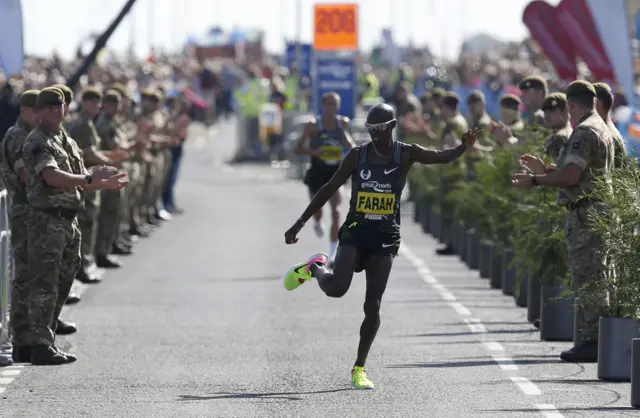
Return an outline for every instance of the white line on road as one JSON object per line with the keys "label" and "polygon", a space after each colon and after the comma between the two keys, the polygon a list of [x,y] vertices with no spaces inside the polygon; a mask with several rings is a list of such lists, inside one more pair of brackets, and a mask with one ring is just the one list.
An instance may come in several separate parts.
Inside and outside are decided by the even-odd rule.
{"label": "white line on road", "polygon": [[7,385],[13,382],[14,378],[4,378],[0,377],[0,385]]}
{"label": "white line on road", "polygon": [[[472,333],[481,334],[483,338],[481,342],[484,347],[491,353],[491,357],[502,370],[511,372],[519,370],[518,366],[513,362],[513,359],[503,354],[498,355],[496,352],[504,353],[505,349],[501,344],[487,339],[487,329],[478,318],[467,318],[471,315],[471,311],[459,302],[450,302],[456,300],[455,296],[444,286],[437,280],[426,265],[425,261],[419,257],[403,242],[399,252],[412,263],[423,281],[439,292],[441,298],[446,301],[450,301],[449,305],[463,320]],[[510,376],[510,380],[517,385],[520,390],[526,395],[534,396],[538,396],[542,394],[541,390],[532,382],[524,377],[518,376]],[[552,404],[536,404],[536,406],[545,417],[556,418],[565,418]]]}
{"label": "white line on road", "polygon": [[509,378],[526,394],[534,396],[538,396],[542,393],[538,387],[526,378],[517,376],[513,376]]}
{"label": "white line on road", "polygon": [[0,376],[6,377],[9,376],[16,376],[20,374],[21,372],[21,370],[15,369],[2,369],[2,371],[0,371]]}
{"label": "white line on road", "polygon": [[543,415],[544,416],[548,418],[562,418],[564,417],[557,409],[554,405],[548,404],[537,404],[536,407],[540,410]]}

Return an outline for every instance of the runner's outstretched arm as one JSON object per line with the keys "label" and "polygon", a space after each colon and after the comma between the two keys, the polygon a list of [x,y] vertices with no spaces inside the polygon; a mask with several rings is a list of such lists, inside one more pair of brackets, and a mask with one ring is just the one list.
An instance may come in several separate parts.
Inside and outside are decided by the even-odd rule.
{"label": "runner's outstretched arm", "polygon": [[308,206],[299,219],[302,223],[306,223],[311,217],[315,213],[325,205],[328,201],[348,179],[357,168],[358,158],[358,152],[352,149],[348,153],[331,179],[324,185],[320,188],[311,201]]}
{"label": "runner's outstretched arm", "polygon": [[344,116],[343,122],[344,140],[349,149],[355,148],[357,146],[355,142],[350,134],[348,130],[349,126],[349,119],[345,117]]}
{"label": "runner's outstretched arm", "polygon": [[449,163],[457,159],[465,153],[469,149],[473,149],[478,133],[481,131],[471,130],[462,135],[461,145],[441,151],[427,149],[417,144],[412,144],[410,152],[411,161],[423,164],[444,164]]}

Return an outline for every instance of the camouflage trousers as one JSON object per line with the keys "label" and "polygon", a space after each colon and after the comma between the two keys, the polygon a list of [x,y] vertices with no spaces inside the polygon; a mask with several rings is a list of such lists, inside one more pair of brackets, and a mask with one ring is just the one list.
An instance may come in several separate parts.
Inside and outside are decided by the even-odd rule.
{"label": "camouflage trousers", "polygon": [[27,227],[28,243],[28,260],[30,269],[29,282],[28,286],[30,290],[29,307],[29,313],[31,329],[31,344],[53,345],[55,337],[55,331],[58,318],[71,289],[75,277],[80,267],[81,262],[80,251],[81,233],[76,219],[70,220],[42,210],[32,208],[29,215],[29,222]]}
{"label": "camouflage trousers", "polygon": [[133,226],[138,226],[142,224],[140,217],[140,210],[142,203],[144,180],[144,171],[145,163],[138,161],[132,161],[128,168],[128,173],[130,181],[129,186],[125,188],[126,192],[126,208],[124,209],[123,222],[126,223],[125,228],[128,229]]}
{"label": "camouflage trousers", "polygon": [[140,216],[145,220],[151,212],[151,209],[155,203],[153,200],[153,196],[154,192],[153,187],[155,179],[158,175],[158,169],[159,167],[157,155],[154,155],[153,160],[146,163],[144,169],[142,196],[142,200],[140,210]]}
{"label": "camouflage trousers", "polygon": [[160,159],[158,163],[158,175],[154,182],[153,189],[153,200],[154,204],[160,200],[166,184],[167,182],[168,176],[171,169],[172,157],[170,149],[162,149],[159,153]]}
{"label": "camouflage trousers", "polygon": [[11,332],[14,345],[19,346],[31,345],[30,339],[29,302],[30,290],[28,284],[29,283],[28,256],[27,225],[29,221],[29,206],[25,204],[13,204],[10,209],[9,218],[11,234],[11,244],[13,256],[13,269],[14,275],[12,283],[10,318]]}
{"label": "camouflage trousers", "polygon": [[79,211],[78,216],[78,224],[82,234],[81,251],[82,261],[81,265],[83,269],[89,268],[95,264],[95,253],[97,229],[98,218],[100,210],[100,192],[85,192],[85,203],[84,208]]}
{"label": "camouflage trousers", "polygon": [[121,190],[102,190],[101,195],[100,208],[98,216],[95,249],[95,254],[102,256],[110,254],[113,245],[119,233],[119,212],[124,188]]}
{"label": "camouflage trousers", "polygon": [[[601,240],[591,232],[588,223],[588,206],[568,211],[565,221],[565,230],[568,242],[568,252],[573,275],[572,286],[573,290],[580,299],[582,307],[579,319],[579,327],[582,340],[574,342],[576,345],[585,341],[598,341],[598,334],[599,310],[608,306],[608,298],[606,292],[598,290],[598,282],[604,279],[607,270]],[[587,290],[590,296],[586,297]]]}

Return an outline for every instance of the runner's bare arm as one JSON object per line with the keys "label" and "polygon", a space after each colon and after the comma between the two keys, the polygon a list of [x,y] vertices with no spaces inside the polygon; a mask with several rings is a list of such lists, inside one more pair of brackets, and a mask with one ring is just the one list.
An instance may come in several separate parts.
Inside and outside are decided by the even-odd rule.
{"label": "runner's bare arm", "polygon": [[344,141],[346,146],[350,149],[351,149],[357,146],[355,142],[350,134],[348,129],[350,120],[346,117],[343,117],[343,123]]}
{"label": "runner's bare arm", "polygon": [[326,204],[329,199],[337,192],[339,188],[345,184],[348,179],[357,168],[359,155],[358,149],[351,149],[348,153],[331,179],[324,185],[323,185],[315,195],[299,219],[303,222],[308,221],[314,213],[315,213]]}
{"label": "runner's bare arm", "polygon": [[295,155],[311,155],[308,149],[308,143],[311,138],[315,135],[315,120],[308,123],[305,126],[302,137],[298,139],[295,149]]}
{"label": "runner's bare arm", "polygon": [[462,156],[467,149],[466,145],[462,144],[442,151],[427,149],[417,144],[411,144],[410,153],[410,161],[422,164],[444,164],[452,162]]}

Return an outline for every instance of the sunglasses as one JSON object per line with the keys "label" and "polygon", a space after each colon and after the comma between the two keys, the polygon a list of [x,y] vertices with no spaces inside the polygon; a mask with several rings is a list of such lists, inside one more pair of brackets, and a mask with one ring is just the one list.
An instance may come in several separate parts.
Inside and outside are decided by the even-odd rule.
{"label": "sunglasses", "polygon": [[397,122],[395,118],[387,122],[375,124],[365,123],[365,127],[370,131],[383,131],[387,130],[390,125],[395,122]]}

